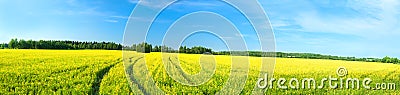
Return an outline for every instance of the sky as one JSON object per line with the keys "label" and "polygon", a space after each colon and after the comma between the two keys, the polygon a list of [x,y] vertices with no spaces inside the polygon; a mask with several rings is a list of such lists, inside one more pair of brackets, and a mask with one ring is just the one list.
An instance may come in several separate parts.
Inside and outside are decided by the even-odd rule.
{"label": "sky", "polygon": [[[398,43],[400,35],[400,7],[400,1],[396,0],[315,0],[259,0],[269,19],[272,26],[276,42],[276,51],[289,52],[304,52],[324,54],[344,56],[369,57],[378,57],[391,56],[400,58],[400,43]],[[124,32],[126,24],[133,9],[138,2],[137,0],[33,0],[0,0],[0,43],[6,43],[12,38],[18,38],[38,40],[67,40],[90,41],[107,41],[123,43]],[[162,36],[157,34],[166,33],[167,25],[172,23],[185,13],[196,10],[202,10],[220,13],[236,25],[238,30],[243,30],[241,35],[236,33],[224,33],[231,36],[223,36],[227,39],[231,39],[243,37],[251,50],[257,50],[258,44],[253,41],[254,35],[249,28],[248,24],[237,24],[245,20],[226,5],[217,3],[207,2],[200,2],[197,0],[178,3],[173,7],[169,7],[169,11],[165,11],[155,23],[154,29],[148,32],[154,36],[149,36],[149,42],[156,44],[161,44]],[[222,40],[217,37],[203,32],[188,37],[181,43],[188,46],[207,45],[218,50],[222,50],[226,49]],[[163,6],[143,1],[143,4],[149,8],[159,8]],[[194,21],[201,23],[207,19],[193,19],[188,18],[188,21]],[[152,21],[148,18],[130,18],[139,21]],[[223,22],[224,19],[215,19],[219,22]],[[207,13],[203,13],[196,16],[207,15]]]}

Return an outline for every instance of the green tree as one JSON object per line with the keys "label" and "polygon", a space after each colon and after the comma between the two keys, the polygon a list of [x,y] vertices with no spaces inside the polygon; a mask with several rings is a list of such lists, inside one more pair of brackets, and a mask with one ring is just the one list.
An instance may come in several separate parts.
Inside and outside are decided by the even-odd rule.
{"label": "green tree", "polygon": [[157,46],[154,46],[153,50],[152,48],[153,52],[161,52],[161,47],[156,45]]}
{"label": "green tree", "polygon": [[190,49],[185,46],[182,48],[184,49],[184,53],[190,53]]}
{"label": "green tree", "polygon": [[9,48],[12,49],[16,49],[18,45],[18,40],[16,39],[11,39],[11,41],[9,43]]}
{"label": "green tree", "polygon": [[27,49],[34,49],[35,48],[34,45],[34,41],[30,40],[28,40],[27,43]]}
{"label": "green tree", "polygon": [[387,56],[385,56],[382,60],[383,63],[391,63],[391,58]]}
{"label": "green tree", "polygon": [[185,49],[181,46],[180,46],[178,51],[180,52],[178,53],[185,53]]}
{"label": "green tree", "polygon": [[395,64],[399,63],[399,62],[398,58],[391,58],[391,62]]}
{"label": "green tree", "polygon": [[145,53],[150,53],[152,50],[152,45],[144,42],[139,44],[138,44],[136,49],[138,49],[135,51]]}
{"label": "green tree", "polygon": [[136,51],[137,45],[135,44],[132,45],[132,50],[135,51]]}
{"label": "green tree", "polygon": [[19,42],[18,47],[20,49],[28,49],[29,48],[29,44],[24,40],[22,38]]}

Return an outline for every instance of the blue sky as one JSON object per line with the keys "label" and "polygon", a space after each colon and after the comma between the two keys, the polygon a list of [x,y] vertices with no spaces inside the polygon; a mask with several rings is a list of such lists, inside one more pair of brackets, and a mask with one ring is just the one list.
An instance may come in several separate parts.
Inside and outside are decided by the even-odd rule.
{"label": "blue sky", "polygon": [[[400,57],[400,44],[398,43],[400,34],[400,1],[396,0],[378,0],[370,1],[348,0],[259,0],[268,15],[274,31],[276,42],[276,50],[287,52],[306,52],[346,56],[369,57],[378,57],[389,56]],[[0,43],[8,42],[12,38],[56,40],[102,41],[109,41],[121,43],[127,19],[138,1],[132,0],[34,0],[0,0]],[[201,6],[206,10],[212,10],[225,9],[226,6],[208,3],[200,3],[186,2],[181,6]],[[200,40],[197,42],[183,43],[189,45],[204,44],[209,42],[222,43],[211,36],[207,36],[207,40]],[[166,14],[165,19],[161,19],[160,22],[168,22],[168,16],[178,16],[178,14],[172,12]],[[195,41],[197,39],[207,35],[208,34],[200,34],[187,39]],[[192,9],[184,9],[177,7],[174,12],[178,12]],[[152,7],[156,8],[161,6],[146,3],[148,7]],[[237,36],[245,36],[250,39],[252,35],[239,35],[233,34]],[[232,15],[226,18],[233,18],[237,15]],[[157,41],[149,41],[158,44]],[[142,19],[139,20],[147,21],[148,19]],[[252,44],[250,40],[247,43]]]}

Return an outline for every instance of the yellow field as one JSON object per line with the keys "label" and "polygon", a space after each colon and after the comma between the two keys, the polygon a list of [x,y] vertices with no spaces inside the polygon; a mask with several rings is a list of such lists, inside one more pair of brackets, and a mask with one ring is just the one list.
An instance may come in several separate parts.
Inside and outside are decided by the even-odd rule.
{"label": "yellow field", "polygon": [[[256,83],[260,75],[260,67],[262,58],[258,57],[228,56],[219,56],[192,54],[175,54],[157,53],[143,54],[132,52],[127,52],[123,55],[121,51],[94,50],[0,50],[0,94],[82,94],[86,93],[93,94],[110,94],[143,93],[147,94],[158,93],[176,94],[189,93],[197,94],[230,93],[236,93],[249,94],[257,90]],[[398,87],[400,84],[400,65],[381,63],[348,61],[284,58],[277,58],[274,73],[274,78],[285,78],[289,81],[292,78],[315,78],[317,86],[321,83],[319,80],[330,76],[338,78],[359,78],[359,79],[370,78],[374,81],[369,85],[374,89],[376,83],[395,83]],[[392,94],[400,93],[399,87],[395,89],[373,90],[360,87],[360,89],[330,88],[327,81],[323,89],[280,89],[274,84],[272,89],[266,89],[265,94],[303,93],[310,94]],[[339,77],[336,73],[337,67],[345,67],[348,71],[348,75],[343,77]],[[133,93],[129,87],[124,68],[128,74],[128,79],[132,80]],[[237,68],[232,71],[231,68]],[[245,63],[250,62],[250,64]]]}
{"label": "yellow field", "polygon": [[0,94],[82,94],[86,93],[93,94],[99,92],[100,82],[108,70],[116,64],[121,64],[121,51],[86,50],[0,50]]}
{"label": "yellow field", "polygon": [[[162,93],[176,94],[185,93],[190,93],[194,94],[201,93],[205,94],[220,93],[236,93],[249,94],[255,91],[254,90],[259,76],[261,61],[263,58],[258,57],[228,56],[219,56],[192,54],[171,54],[165,53],[136,54],[134,52],[131,58],[136,60],[131,62],[134,67],[130,67],[131,64],[126,64],[127,68],[132,68],[137,70],[137,72],[133,71],[138,76],[134,76],[135,79],[133,87],[136,92],[153,93],[160,93],[158,92],[152,92],[158,90]],[[388,87],[388,83],[394,83],[398,86],[400,82],[400,65],[381,63],[348,61],[330,60],[308,59],[284,58],[277,58],[274,73],[274,77],[277,81],[280,78],[284,78],[288,81],[292,78],[296,78],[300,80],[304,78],[314,78],[316,81],[316,86],[320,86],[321,82],[320,80],[324,78],[342,78],[345,84],[347,78],[358,78],[360,81],[360,88],[351,88],[352,84],[349,84],[349,90],[344,83],[341,88],[338,81],[338,88],[330,88],[328,81],[324,81],[324,86],[320,89],[306,89],[301,88],[301,82],[299,88],[295,89],[278,89],[276,81],[273,85],[273,88],[265,90],[265,94],[283,93],[290,94],[299,94],[301,93],[316,94],[380,94],[384,93],[389,94],[393,94],[400,93],[400,90],[386,87],[386,89],[376,89],[376,83],[386,83]],[[217,63],[215,72],[211,79],[207,80],[208,78],[207,74],[202,74],[199,61],[200,59],[206,63],[211,64]],[[338,76],[336,72],[339,67],[345,67],[349,74],[343,77]],[[372,81],[368,86],[372,87],[368,90],[362,86],[362,80],[369,77]],[[235,83],[241,82],[241,78],[246,77],[244,76],[249,75],[243,88],[241,85],[235,85]],[[234,64],[241,64],[237,67],[244,67],[231,70],[232,66],[232,60],[236,60]],[[165,68],[170,69],[179,68],[168,73]],[[249,66],[249,70],[247,74],[246,72],[245,66]],[[206,81],[205,83],[198,86],[196,83],[201,83],[202,81]],[[229,75],[232,72],[240,72],[237,74]],[[251,61],[249,65],[245,65],[247,61]],[[226,89],[223,87],[229,87],[235,89]],[[204,65],[205,68],[211,68],[210,66]],[[149,69],[148,70],[144,69],[146,65]],[[289,85],[289,82],[283,85]],[[234,92],[239,89],[240,92]],[[149,73],[144,72],[149,70]],[[152,74],[152,81],[150,78]],[[232,81],[232,79],[239,79]]]}

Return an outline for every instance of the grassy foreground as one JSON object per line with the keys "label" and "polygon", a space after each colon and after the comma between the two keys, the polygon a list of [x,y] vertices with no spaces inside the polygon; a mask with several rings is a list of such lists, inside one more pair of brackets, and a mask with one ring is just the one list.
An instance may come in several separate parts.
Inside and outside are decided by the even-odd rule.
{"label": "grassy foreground", "polygon": [[[133,94],[127,81],[124,69],[125,67],[129,72],[141,73],[148,71],[145,75],[141,75],[131,76],[134,93],[140,93],[151,94],[156,87],[164,93],[173,94],[191,93],[198,94],[204,94],[223,93],[223,91],[229,91],[224,86],[239,88],[243,88],[242,94],[248,94],[252,92],[259,77],[259,66],[262,58],[256,57],[238,57],[234,59],[244,59],[232,61],[230,56],[216,56],[192,54],[181,54],[178,56],[171,54],[151,53],[142,58],[143,54],[132,52],[125,56],[127,62],[123,65],[122,51],[92,50],[0,50],[0,94],[103,94]],[[368,62],[343,61],[331,60],[277,58],[274,73],[274,78],[285,78],[289,81],[290,78],[315,78],[316,81],[330,76],[338,78],[370,78],[374,81],[369,85],[374,88],[376,83],[395,83],[398,87],[400,84],[400,65]],[[323,89],[278,89],[274,83],[274,89],[267,89],[265,94],[285,94],[283,93],[292,94],[298,93],[315,94],[393,94],[400,93],[399,88],[394,89],[384,89],[376,90],[362,88],[358,89],[331,89],[327,82]],[[338,67],[346,67],[348,71],[348,75],[344,77],[340,77],[335,74]],[[245,63],[250,61],[250,65],[231,65],[232,62]],[[245,81],[244,86],[236,85],[231,81]],[[155,84],[149,84],[151,78]],[[203,63],[216,63],[215,65],[205,64]],[[171,72],[165,70],[165,68],[172,69]],[[230,76],[230,72],[239,72],[234,74]],[[232,66],[239,69],[231,70]],[[246,80],[241,80],[248,75]],[[243,68],[248,66],[249,70]],[[321,81],[315,82],[319,85]],[[206,61],[199,61],[200,58]],[[164,65],[163,62],[170,62]],[[148,67],[147,70],[142,67]]]}

